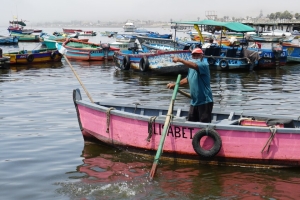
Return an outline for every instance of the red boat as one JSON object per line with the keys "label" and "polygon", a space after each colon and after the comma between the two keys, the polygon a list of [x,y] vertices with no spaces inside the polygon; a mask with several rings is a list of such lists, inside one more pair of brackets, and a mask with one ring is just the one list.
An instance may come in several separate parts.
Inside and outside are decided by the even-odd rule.
{"label": "red boat", "polygon": [[67,29],[63,28],[63,32],[65,33],[69,33],[82,32],[82,30],[80,29]]}

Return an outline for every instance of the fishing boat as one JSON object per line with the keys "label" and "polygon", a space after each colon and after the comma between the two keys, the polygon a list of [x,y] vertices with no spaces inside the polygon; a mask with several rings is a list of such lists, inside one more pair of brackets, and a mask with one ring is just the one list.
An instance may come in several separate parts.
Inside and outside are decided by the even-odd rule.
{"label": "fishing boat", "polygon": [[82,31],[77,33],[79,33],[79,36],[95,36],[98,34],[94,31]]}
{"label": "fishing boat", "polygon": [[135,31],[137,28],[134,24],[133,22],[129,21],[128,21],[124,24],[123,28],[125,33],[126,32],[135,32]]}
{"label": "fishing boat", "polygon": [[[56,47],[56,43],[58,43],[62,45],[62,43],[66,41],[67,39],[67,38],[55,40],[56,39],[50,39],[42,38],[41,41],[41,43],[47,47],[49,49],[55,49]],[[77,39],[73,38],[74,42],[75,40],[83,42],[87,42],[90,40],[87,38]]]}
{"label": "fishing boat", "polygon": [[71,34],[69,33],[82,32],[82,30],[80,29],[72,29],[66,28],[62,28],[64,33]]}
{"label": "fishing boat", "polygon": [[5,69],[9,67],[10,59],[11,58],[7,56],[3,56],[1,47],[0,49],[0,69]]}
{"label": "fishing boat", "polygon": [[268,43],[275,42],[280,42],[278,41],[287,42],[291,42],[295,37],[295,35],[289,36],[274,36],[264,35],[266,36],[260,35],[262,36],[251,35],[248,39],[248,41],[255,42],[270,42]]}
{"label": "fishing boat", "polygon": [[1,36],[0,34],[0,43],[1,45],[5,45],[18,44],[19,39],[17,38],[19,37],[13,36]]}
{"label": "fishing boat", "polygon": [[17,37],[20,42],[39,42],[40,40],[40,39],[39,35],[23,34],[22,34],[11,32],[10,35],[13,36]]}
{"label": "fishing boat", "polygon": [[64,42],[62,45],[66,50],[65,56],[69,59],[79,60],[86,61],[99,61],[107,59],[107,60],[111,60],[113,59],[114,51],[119,51],[119,49],[114,47],[112,47],[108,44],[104,43],[97,44],[93,43],[79,41],[75,39],[75,40],[71,38]]}
{"label": "fishing boat", "polygon": [[[212,114],[213,118],[211,123],[191,122],[186,120],[188,108],[175,107],[171,111],[172,120],[170,126],[166,131],[162,157],[170,159],[179,162],[183,161],[186,162],[222,165],[245,166],[274,168],[279,167],[300,167],[300,155],[298,146],[300,139],[300,122],[297,116],[284,116],[266,115],[229,111],[221,111],[213,110]],[[145,154],[153,154],[158,148],[162,135],[164,123],[167,117],[168,108],[158,107],[152,107],[145,105],[129,105],[112,103],[98,102],[92,102],[83,100],[79,89],[73,90],[73,99],[77,114],[79,126],[85,141],[94,141],[130,151]]]}
{"label": "fishing boat", "polygon": [[202,44],[200,42],[188,41],[175,40],[162,38],[152,38],[144,36],[137,36],[137,39],[144,49],[149,48],[147,49],[151,49],[151,47],[154,47],[154,49],[160,48],[162,50],[188,50],[192,45],[194,49],[197,45],[198,46]]}
{"label": "fishing boat", "polygon": [[137,36],[132,34],[117,34],[115,38],[116,40],[116,42],[127,43],[135,42],[137,38]]}
{"label": "fishing boat", "polygon": [[281,45],[282,45],[283,50],[286,50],[287,52],[287,61],[290,62],[300,62],[300,45],[298,45],[296,44],[283,42]]}
{"label": "fishing boat", "polygon": [[41,49],[37,50],[23,50],[15,52],[4,53],[3,55],[10,57],[10,64],[34,64],[39,63],[56,62],[60,62],[62,57],[62,55],[55,49]]}
{"label": "fishing boat", "polygon": [[151,32],[147,33],[142,33],[142,35],[147,37],[154,38],[161,38],[168,39],[172,39],[172,33],[168,34],[162,34],[155,32]]}
{"label": "fishing boat", "polygon": [[[281,65],[285,65],[287,57],[286,51],[275,47],[268,49],[258,49],[248,48],[248,44],[245,42],[240,42],[236,43],[238,40],[231,40],[235,38],[233,37],[229,40],[230,46],[222,45],[222,36],[223,34],[221,30],[220,37],[220,41],[219,45],[211,46],[208,48],[204,49],[204,57],[207,61],[209,63],[210,69],[223,70],[239,70],[237,69],[246,70],[270,68],[274,68]],[[199,37],[205,46],[205,43],[200,30],[199,26],[204,27],[208,26],[211,27],[218,27],[223,30],[225,29],[232,32],[242,33],[244,37],[246,33],[255,32],[255,29],[249,26],[236,22],[222,22],[211,20],[203,20],[201,21],[188,21],[172,22],[178,24],[193,24],[197,31],[198,28]]]}
{"label": "fishing boat", "polygon": [[136,51],[137,46],[134,47],[130,48],[133,52],[129,54],[127,52],[117,51],[114,54],[114,60],[117,66],[118,67],[123,70],[130,70],[144,72],[150,72],[158,74],[164,74],[168,75],[182,73],[187,74],[188,68],[183,64],[179,62],[175,63],[173,62],[172,57],[176,56],[186,60],[190,60],[192,59],[190,50],[167,51],[159,50],[146,53],[141,53]]}

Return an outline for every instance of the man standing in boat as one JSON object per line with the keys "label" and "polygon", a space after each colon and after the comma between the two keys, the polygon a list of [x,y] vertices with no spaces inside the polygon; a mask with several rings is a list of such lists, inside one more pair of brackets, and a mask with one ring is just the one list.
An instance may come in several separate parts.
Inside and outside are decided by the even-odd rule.
{"label": "man standing in boat", "polygon": [[[195,48],[192,53],[193,62],[182,59],[178,57],[173,57],[173,63],[182,62],[185,66],[189,68],[187,77],[180,81],[180,85],[189,84],[191,97],[191,103],[189,112],[187,120],[189,121],[210,123],[213,115],[211,115],[213,107],[213,98],[211,89],[210,84],[210,73],[208,63],[203,60],[203,51],[199,48]],[[174,83],[167,84],[167,88],[172,89],[176,86]]]}

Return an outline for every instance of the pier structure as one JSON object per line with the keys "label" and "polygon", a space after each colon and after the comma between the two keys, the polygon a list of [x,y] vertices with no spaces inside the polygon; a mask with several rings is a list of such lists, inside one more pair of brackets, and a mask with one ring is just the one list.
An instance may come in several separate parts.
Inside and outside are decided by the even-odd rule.
{"label": "pier structure", "polygon": [[254,28],[259,32],[271,31],[277,29],[282,30],[288,32],[292,32],[295,30],[300,30],[300,21],[296,21],[298,22],[242,22],[243,24],[248,25]]}

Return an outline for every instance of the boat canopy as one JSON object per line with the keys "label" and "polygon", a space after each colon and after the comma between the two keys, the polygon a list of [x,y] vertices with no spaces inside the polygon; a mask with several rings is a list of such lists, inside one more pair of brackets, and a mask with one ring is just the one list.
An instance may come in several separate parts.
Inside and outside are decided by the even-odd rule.
{"label": "boat canopy", "polygon": [[223,22],[211,20],[203,20],[201,21],[177,21],[171,23],[180,24],[186,24],[201,25],[212,26],[225,27],[225,28],[235,32],[252,32],[257,30],[251,27],[238,22]]}
{"label": "boat canopy", "polygon": [[9,21],[10,24],[17,24],[22,26],[26,26],[27,25],[23,22],[25,21]]}

